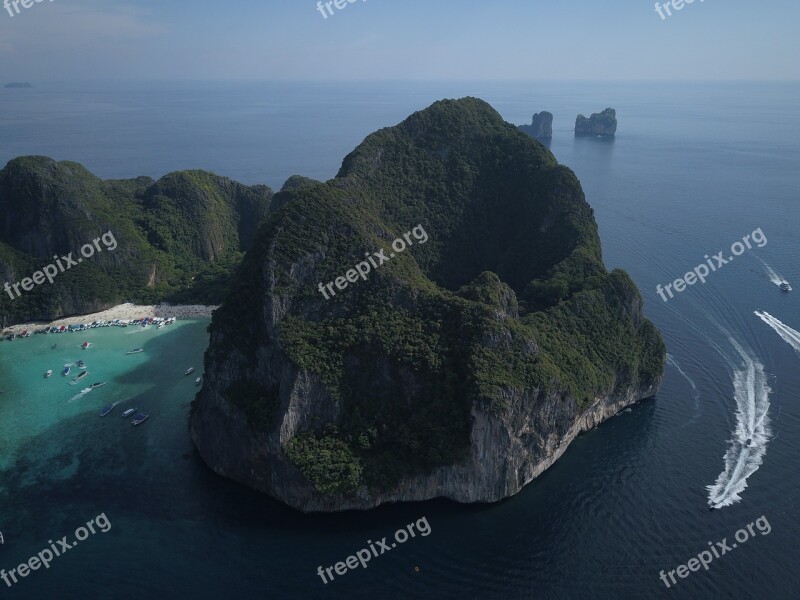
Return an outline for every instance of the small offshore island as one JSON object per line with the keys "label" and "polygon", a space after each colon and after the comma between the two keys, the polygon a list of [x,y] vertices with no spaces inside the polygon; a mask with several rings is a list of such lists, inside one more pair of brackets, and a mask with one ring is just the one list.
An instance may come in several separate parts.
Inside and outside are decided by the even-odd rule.
{"label": "small offshore island", "polygon": [[607,108],[600,113],[594,113],[587,119],[583,114],[577,115],[575,126],[575,136],[589,136],[612,137],[616,134],[617,125],[616,112],[614,108]]}

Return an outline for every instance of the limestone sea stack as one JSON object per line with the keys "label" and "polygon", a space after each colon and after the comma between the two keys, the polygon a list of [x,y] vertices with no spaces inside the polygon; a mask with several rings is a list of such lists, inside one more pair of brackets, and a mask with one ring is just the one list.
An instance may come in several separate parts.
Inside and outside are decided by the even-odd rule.
{"label": "limestone sea stack", "polygon": [[576,117],[575,132],[575,136],[614,136],[616,132],[617,126],[616,111],[612,108],[607,108],[600,113],[594,113],[587,119],[584,115],[580,114]]}
{"label": "limestone sea stack", "polygon": [[518,126],[521,131],[537,139],[552,139],[552,130],[553,114],[547,111],[543,111],[533,115],[531,125],[522,125]]}

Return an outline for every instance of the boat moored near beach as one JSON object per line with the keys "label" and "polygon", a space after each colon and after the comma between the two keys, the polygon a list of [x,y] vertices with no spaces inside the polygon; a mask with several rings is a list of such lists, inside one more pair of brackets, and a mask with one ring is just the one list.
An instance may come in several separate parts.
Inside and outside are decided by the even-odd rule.
{"label": "boat moored near beach", "polygon": [[103,408],[100,413],[100,416],[103,417],[110,413],[116,405],[117,404],[113,404],[103,407]]}
{"label": "boat moored near beach", "polygon": [[46,378],[48,378],[52,376],[53,372],[52,370],[47,370],[44,376]]}
{"label": "boat moored near beach", "polygon": [[190,367],[185,371],[184,375],[187,376],[194,372],[194,367]]}
{"label": "boat moored near beach", "polygon": [[132,420],[132,424],[134,427],[139,425],[143,423],[148,419],[149,419],[149,415],[141,413],[140,413],[136,415],[136,417]]}
{"label": "boat moored near beach", "polygon": [[125,410],[122,414],[123,419],[124,418],[128,417],[136,412],[137,409],[135,408]]}
{"label": "boat moored near beach", "polygon": [[88,376],[89,372],[87,371],[82,371],[82,372],[77,375],[77,376],[73,378],[73,382],[77,382]]}
{"label": "boat moored near beach", "polygon": [[128,355],[140,353],[144,351],[143,348],[135,348],[125,353]]}

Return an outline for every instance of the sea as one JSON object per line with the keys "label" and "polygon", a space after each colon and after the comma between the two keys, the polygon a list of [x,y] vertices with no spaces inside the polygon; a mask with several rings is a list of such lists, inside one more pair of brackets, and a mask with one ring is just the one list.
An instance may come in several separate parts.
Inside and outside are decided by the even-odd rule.
{"label": "sea", "polygon": [[[204,168],[249,184],[265,183],[277,190],[292,173],[323,180],[335,175],[344,157],[373,130],[392,125],[441,98],[483,97],[511,124],[530,123],[532,113],[547,110],[555,115],[551,152],[578,175],[598,223],[607,268],[624,268],[639,286],[647,315],[663,333],[670,356],[660,392],[576,439],[556,464],[512,498],[489,505],[462,505],[445,500],[382,506],[372,511],[305,515],[211,472],[194,451],[187,428],[188,411],[197,389],[185,370],[192,365],[201,375],[208,321],[182,321],[164,328],[107,328],[0,343],[0,569],[10,571],[44,550],[61,548],[62,553],[9,586],[0,581],[0,599],[36,600],[53,597],[81,600],[186,599],[636,599],[651,598],[796,600],[800,594],[800,571],[793,566],[798,524],[800,422],[800,85],[792,83],[460,82],[266,83],[52,82],[29,89],[0,89],[0,163],[27,153],[77,161],[102,178],[158,177],[177,169]],[[424,518],[431,531],[417,535],[324,583],[317,567],[329,568]],[[573,137],[575,115],[597,112],[613,106],[620,122],[615,139]],[[91,375],[74,386],[60,371],[82,359]],[[128,407],[151,415],[139,428],[120,414]],[[111,529],[92,534],[80,528],[103,514]],[[706,283],[674,284],[707,264]],[[66,551],[57,540],[73,540],[86,537]],[[98,416],[102,406],[119,402],[108,416]],[[94,381],[107,384],[81,394]],[[782,280],[796,288],[782,293]]]}

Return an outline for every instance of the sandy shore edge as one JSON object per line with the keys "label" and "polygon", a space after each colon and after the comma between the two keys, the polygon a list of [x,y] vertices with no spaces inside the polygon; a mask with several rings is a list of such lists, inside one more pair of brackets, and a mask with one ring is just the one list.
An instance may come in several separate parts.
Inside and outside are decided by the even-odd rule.
{"label": "sandy shore edge", "polygon": [[101,312],[91,314],[74,316],[58,319],[51,322],[39,322],[14,325],[3,329],[3,335],[8,335],[12,332],[18,335],[27,330],[33,331],[50,326],[65,326],[79,324],[89,324],[95,321],[109,321],[117,319],[124,320],[140,319],[147,317],[174,317],[179,320],[184,320],[202,318],[210,318],[213,311],[219,306],[207,305],[172,305],[168,304],[150,305],[137,305],[130,303],[124,303]]}

